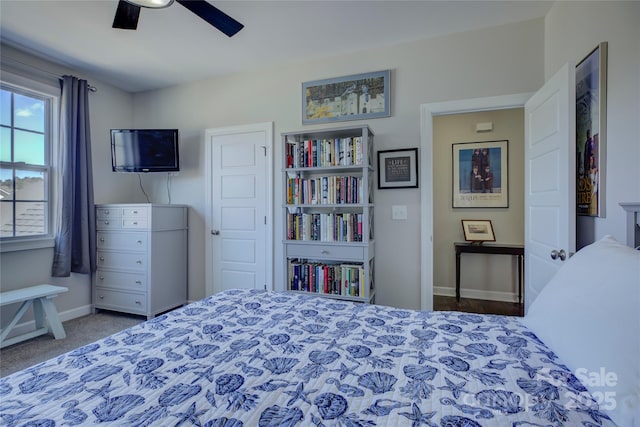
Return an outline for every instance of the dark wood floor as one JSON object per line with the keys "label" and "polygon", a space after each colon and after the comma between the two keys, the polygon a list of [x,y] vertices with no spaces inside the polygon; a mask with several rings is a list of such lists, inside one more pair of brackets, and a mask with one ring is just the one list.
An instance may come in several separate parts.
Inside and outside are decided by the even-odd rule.
{"label": "dark wood floor", "polygon": [[524,313],[524,304],[506,302],[483,300],[465,298],[461,298],[459,302],[453,297],[440,296],[434,295],[433,299],[435,311],[459,311],[472,313],[495,314],[523,317]]}

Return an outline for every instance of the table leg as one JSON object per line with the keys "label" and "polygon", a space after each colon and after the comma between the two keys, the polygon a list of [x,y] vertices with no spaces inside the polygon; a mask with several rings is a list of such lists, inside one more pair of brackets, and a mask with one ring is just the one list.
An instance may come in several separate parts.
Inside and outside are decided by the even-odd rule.
{"label": "table leg", "polygon": [[524,263],[523,256],[519,255],[517,256],[518,262],[518,293],[519,291],[518,298],[519,296],[518,303],[521,304],[522,302],[522,285],[524,272],[523,269]]}
{"label": "table leg", "polygon": [[456,251],[456,298],[459,303],[460,300],[460,259],[461,255],[459,251]]}
{"label": "table leg", "polygon": [[33,307],[35,326],[36,329],[41,329],[45,327],[45,316],[42,305],[41,298],[36,298],[38,299],[33,300]]}
{"label": "table leg", "polygon": [[61,322],[55,306],[53,302],[50,298],[41,298],[40,300],[48,322],[51,331],[55,339],[64,339],[66,335],[64,328]]}

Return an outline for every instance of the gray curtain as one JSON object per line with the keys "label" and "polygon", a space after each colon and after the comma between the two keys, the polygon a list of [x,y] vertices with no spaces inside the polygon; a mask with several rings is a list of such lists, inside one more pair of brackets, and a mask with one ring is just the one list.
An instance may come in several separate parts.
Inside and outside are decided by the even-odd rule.
{"label": "gray curtain", "polygon": [[52,277],[69,277],[71,272],[89,274],[95,270],[95,222],[90,135],[88,95],[88,84],[86,80],[80,80],[72,76],[64,76],[61,81],[61,86],[59,155],[58,192],[58,222],[56,227],[55,246],[52,273]]}

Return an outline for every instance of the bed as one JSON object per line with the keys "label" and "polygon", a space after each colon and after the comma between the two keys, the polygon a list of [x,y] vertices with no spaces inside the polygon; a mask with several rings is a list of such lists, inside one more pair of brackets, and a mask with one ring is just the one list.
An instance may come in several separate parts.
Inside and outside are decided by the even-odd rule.
{"label": "bed", "polygon": [[[10,426],[114,425],[283,426],[609,426],[638,423],[638,360],[620,360],[618,352],[630,352],[637,359],[638,314],[617,315],[632,305],[619,302],[611,315],[590,314],[599,318],[599,330],[580,331],[593,325],[575,306],[594,311],[594,304],[607,306],[606,297],[627,291],[627,300],[638,296],[640,277],[640,253],[606,238],[576,253],[533,304],[527,318],[448,312],[425,312],[339,301],[301,294],[250,290],[229,290],[165,314],[134,327],[1,379],[0,384],[0,424]],[[566,278],[592,264],[595,258],[605,262],[602,273],[578,272],[580,278],[618,273],[605,292]],[[579,298],[575,304],[563,292],[576,297],[576,287],[595,292],[595,298]],[[595,361],[574,360],[602,344],[609,347],[598,350]],[[596,384],[593,374],[606,377],[605,386]],[[569,357],[564,359],[546,340],[553,343]],[[586,332],[587,343],[573,343],[573,335],[582,340]],[[600,335],[622,336],[622,343]],[[612,387],[608,373],[618,376]],[[583,323],[572,327],[571,319],[579,319]]]}

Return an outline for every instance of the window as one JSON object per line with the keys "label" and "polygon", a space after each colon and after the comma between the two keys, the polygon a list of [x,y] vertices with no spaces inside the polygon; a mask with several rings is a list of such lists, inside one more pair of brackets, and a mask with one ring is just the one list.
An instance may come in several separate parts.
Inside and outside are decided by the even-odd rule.
{"label": "window", "polygon": [[51,209],[51,175],[52,163],[51,158],[53,109],[56,99],[53,95],[42,92],[34,91],[2,82],[0,86],[0,239],[4,243],[17,240],[51,237],[52,232]]}

